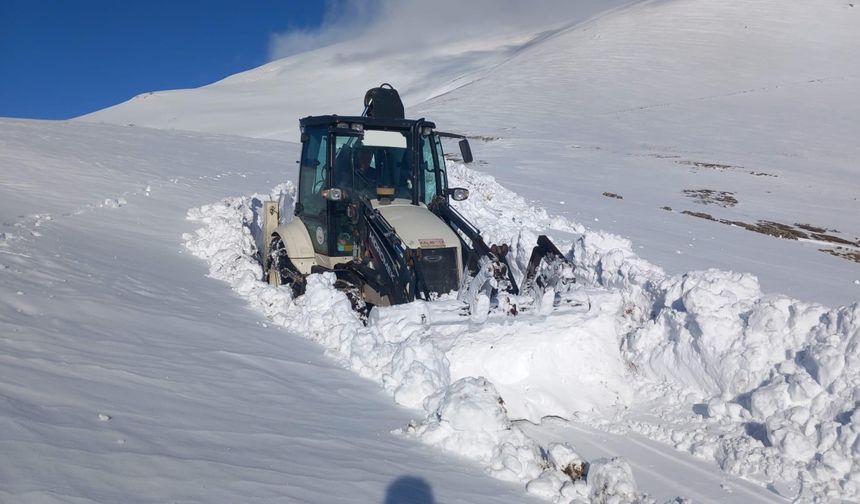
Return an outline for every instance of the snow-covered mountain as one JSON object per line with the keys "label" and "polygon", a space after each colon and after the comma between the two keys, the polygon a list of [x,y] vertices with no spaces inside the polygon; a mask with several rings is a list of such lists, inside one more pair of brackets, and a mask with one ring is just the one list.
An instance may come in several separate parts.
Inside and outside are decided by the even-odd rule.
{"label": "snow-covered mountain", "polygon": [[[532,497],[557,502],[701,502],[851,501],[860,498],[860,307],[858,143],[860,102],[860,7],[834,0],[812,2],[671,0],[547,2],[479,1],[451,10],[407,2],[386,2],[378,20],[356,39],[277,61],[196,90],[157,91],[70,122],[0,120],[0,472],[0,502],[399,502],[407,496],[426,502],[521,502]],[[312,114],[357,114],[365,91],[385,80],[399,88],[409,113],[470,136],[477,161],[470,168],[452,159],[449,177],[473,195],[458,207],[493,242],[509,242],[518,258],[540,233],[549,233],[576,264],[582,304],[553,314],[451,321],[442,301],[375,310],[365,327],[326,276],[314,276],[302,299],[262,282],[251,233],[261,199],[291,193],[299,117]]]}
{"label": "snow-covered mountain", "polygon": [[[432,118],[443,128],[476,136],[475,150],[498,181],[552,211],[633,239],[643,256],[675,272],[716,267],[757,273],[766,290],[831,304],[849,303],[860,296],[857,250],[860,227],[856,158],[860,157],[855,119],[860,112],[860,9],[840,0],[815,2],[674,0],[663,2],[588,4],[547,19],[485,32],[475,19],[472,28],[432,43],[389,43],[403,38],[388,15],[357,39],[287,58],[198,89],[150,93],[87,116],[84,120],[296,140],[298,117],[322,113],[359,114],[364,90],[386,80],[402,92],[410,115]],[[759,233],[798,237],[802,240],[779,240]]]}

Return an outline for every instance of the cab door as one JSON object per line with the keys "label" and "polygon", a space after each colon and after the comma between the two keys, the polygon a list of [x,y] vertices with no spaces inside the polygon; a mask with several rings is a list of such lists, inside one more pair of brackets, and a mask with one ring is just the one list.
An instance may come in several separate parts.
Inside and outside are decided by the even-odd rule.
{"label": "cab door", "polygon": [[420,138],[420,146],[421,150],[420,167],[422,190],[420,200],[429,205],[433,198],[439,195],[444,195],[447,188],[447,180],[445,160],[442,148],[440,137],[435,134],[430,134],[426,135],[422,134]]}
{"label": "cab door", "polygon": [[320,192],[327,187],[330,165],[328,161],[329,143],[328,126],[314,126],[305,128],[302,138],[303,147],[300,163],[298,202],[296,215],[301,218],[308,232],[314,247],[316,254],[329,255],[328,202]]}

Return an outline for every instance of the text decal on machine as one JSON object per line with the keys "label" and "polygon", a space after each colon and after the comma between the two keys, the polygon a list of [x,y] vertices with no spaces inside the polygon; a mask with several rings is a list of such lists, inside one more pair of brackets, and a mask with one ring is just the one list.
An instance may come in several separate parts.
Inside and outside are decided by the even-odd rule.
{"label": "text decal on machine", "polygon": [[419,239],[419,246],[423,248],[444,248],[445,244],[444,240],[440,238],[434,238],[430,239]]}

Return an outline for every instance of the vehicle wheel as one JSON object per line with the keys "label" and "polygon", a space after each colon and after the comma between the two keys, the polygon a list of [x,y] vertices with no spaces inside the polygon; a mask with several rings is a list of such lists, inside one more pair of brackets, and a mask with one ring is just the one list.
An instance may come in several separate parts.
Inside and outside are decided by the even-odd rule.
{"label": "vehicle wheel", "polygon": [[304,278],[289,258],[286,248],[280,237],[276,236],[272,238],[266,271],[268,283],[275,286],[290,286],[294,297],[303,294],[304,290]]}
{"label": "vehicle wheel", "polygon": [[334,270],[337,277],[335,287],[339,290],[345,293],[351,304],[353,309],[359,316],[363,323],[367,326],[368,315],[374,304],[369,303],[365,300],[363,295],[364,281],[360,276],[351,271],[341,268],[337,268]]}

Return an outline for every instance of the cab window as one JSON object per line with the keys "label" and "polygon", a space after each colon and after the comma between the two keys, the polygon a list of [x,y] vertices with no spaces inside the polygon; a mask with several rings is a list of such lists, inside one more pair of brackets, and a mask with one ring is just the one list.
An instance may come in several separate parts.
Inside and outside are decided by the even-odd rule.
{"label": "cab window", "polygon": [[437,179],[437,172],[434,161],[434,157],[431,139],[429,135],[421,135],[421,139],[420,178],[423,184],[421,201],[428,205],[436,195],[438,186]]}
{"label": "cab window", "polygon": [[335,140],[335,186],[350,187],[370,199],[377,198],[377,189],[381,187],[393,188],[395,198],[412,199],[412,185],[409,153],[411,141],[403,131],[389,131],[366,129],[363,137],[352,134],[348,135],[336,135]]}
{"label": "cab window", "polygon": [[327,210],[327,202],[320,192],[326,187],[329,167],[327,162],[328,142],[328,132],[326,126],[306,127],[300,166],[299,187],[299,200],[301,211],[299,215],[304,223],[317,253],[327,254],[328,227]]}
{"label": "cab window", "polygon": [[437,135],[433,135],[435,155],[437,160],[438,172],[438,180],[440,192],[444,192],[447,188],[447,180],[446,163],[442,147],[441,138]]}

